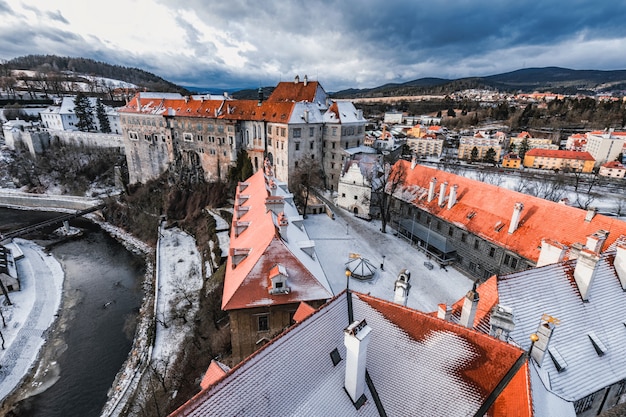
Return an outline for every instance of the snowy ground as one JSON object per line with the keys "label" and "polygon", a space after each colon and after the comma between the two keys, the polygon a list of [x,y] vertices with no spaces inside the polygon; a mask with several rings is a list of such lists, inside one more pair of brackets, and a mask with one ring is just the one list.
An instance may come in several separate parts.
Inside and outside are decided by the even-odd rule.
{"label": "snowy ground", "polygon": [[6,350],[0,350],[0,402],[17,387],[34,364],[41,348],[46,340],[46,332],[54,320],[60,305],[64,274],[60,264],[53,256],[46,254],[41,247],[32,242],[21,239],[15,239],[12,244],[6,245],[13,250],[16,245],[23,253],[25,257],[16,262],[22,290],[8,294],[13,305],[7,305],[3,303],[0,307],[4,316],[7,326],[1,329],[5,342]]}
{"label": "snowy ground", "polygon": [[[164,365],[179,353],[182,342],[186,336],[190,335],[193,318],[198,308],[198,298],[203,285],[202,260],[193,237],[177,228],[166,229],[161,227],[157,251],[157,277],[158,295],[155,310],[157,321],[155,342],[152,356],[153,364]],[[188,323],[183,322],[182,314],[188,319]]]}
{"label": "snowy ground", "polygon": [[[378,270],[372,280],[366,281],[350,278],[350,289],[369,294],[380,298],[393,301],[394,293],[394,283],[400,271],[405,268],[411,272],[411,288],[406,306],[426,312],[436,311],[439,303],[451,304],[465,295],[472,287],[473,280],[451,267],[442,270],[437,265],[431,270],[425,267],[426,256],[405,239],[394,235],[394,230],[388,227],[385,234],[379,232],[381,225],[379,220],[367,221],[360,219],[337,207],[334,220],[324,214],[310,215],[305,219],[304,224],[310,238],[315,241],[317,253],[328,280],[335,294],[346,288],[345,263],[349,261],[350,253],[356,253],[369,260]],[[380,269],[384,256],[384,270]]]}

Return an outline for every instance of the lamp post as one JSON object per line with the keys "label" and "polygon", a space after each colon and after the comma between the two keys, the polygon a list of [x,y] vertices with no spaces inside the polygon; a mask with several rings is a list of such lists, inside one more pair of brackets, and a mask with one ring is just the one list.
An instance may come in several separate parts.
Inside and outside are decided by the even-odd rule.
{"label": "lamp post", "polygon": [[384,267],[385,255],[382,255],[381,271],[384,271]]}
{"label": "lamp post", "polygon": [[354,320],[353,313],[352,301],[351,294],[349,288],[349,281],[351,274],[350,268],[349,270],[347,267],[345,272],[346,278],[346,295],[347,299],[348,315],[348,320],[349,318],[348,324],[352,324]]}

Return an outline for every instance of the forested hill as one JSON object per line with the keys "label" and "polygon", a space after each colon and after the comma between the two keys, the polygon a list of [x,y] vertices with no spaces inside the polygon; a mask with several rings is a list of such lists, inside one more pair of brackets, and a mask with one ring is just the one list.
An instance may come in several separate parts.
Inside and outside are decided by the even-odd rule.
{"label": "forested hill", "polygon": [[153,91],[158,91],[188,93],[186,89],[149,72],[136,68],[110,64],[92,59],[76,57],[63,57],[52,55],[28,55],[9,60],[2,65],[5,69],[12,70],[30,70],[47,74],[71,71],[76,74],[81,74],[118,80],[134,84],[140,87]]}

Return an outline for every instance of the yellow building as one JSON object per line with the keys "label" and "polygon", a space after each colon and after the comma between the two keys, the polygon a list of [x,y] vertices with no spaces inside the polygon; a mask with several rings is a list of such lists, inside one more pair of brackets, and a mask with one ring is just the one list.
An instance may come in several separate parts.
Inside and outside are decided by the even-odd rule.
{"label": "yellow building", "polygon": [[504,156],[502,162],[502,167],[508,168],[519,169],[521,165],[521,158],[516,154],[510,153],[505,155]]}
{"label": "yellow building", "polygon": [[589,152],[582,152],[562,150],[532,149],[525,154],[523,163],[524,167],[543,169],[558,170],[568,169],[587,173],[592,172],[594,166],[595,160]]}

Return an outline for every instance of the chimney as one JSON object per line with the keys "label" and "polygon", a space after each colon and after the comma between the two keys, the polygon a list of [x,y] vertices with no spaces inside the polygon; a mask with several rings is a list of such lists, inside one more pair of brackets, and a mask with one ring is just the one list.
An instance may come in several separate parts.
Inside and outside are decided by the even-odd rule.
{"label": "chimney", "polygon": [[344,344],[346,348],[345,388],[353,403],[356,403],[364,393],[366,382],[365,377],[367,357],[367,347],[370,341],[371,328],[367,324],[365,320],[356,321],[349,325],[344,331]]}
{"label": "chimney", "polygon": [[604,230],[599,230],[593,234],[588,236],[587,239],[586,248],[598,254],[600,253],[603,246],[605,242],[609,232]]}
{"label": "chimney", "polygon": [[263,91],[261,87],[259,87],[258,92],[258,101],[257,106],[261,106],[262,105],[263,97]]}
{"label": "chimney", "polygon": [[266,212],[271,211],[276,215],[278,216],[284,209],[284,200],[282,196],[270,196],[265,199]]}
{"label": "chimney", "polygon": [[306,124],[307,123],[309,122],[309,110],[307,109],[308,110],[304,110],[303,118]]}
{"label": "chimney", "polygon": [[411,170],[413,170],[417,164],[417,159],[416,155],[412,155],[411,162]]}
{"label": "chimney", "polygon": [[514,207],[514,211],[511,219],[511,223],[509,228],[508,233],[511,234],[516,230],[517,230],[522,210],[523,210],[523,203],[519,202],[517,202]]}
{"label": "chimney", "polygon": [[559,242],[549,239],[542,239],[541,248],[540,254],[537,263],[537,267],[560,262],[564,260],[568,247],[559,243]]}
{"label": "chimney", "polygon": [[614,262],[614,267],[621,284],[623,290],[626,290],[626,243],[623,242],[616,245],[616,252]]}
{"label": "chimney", "polygon": [[571,246],[568,257],[569,260],[576,259],[580,256],[579,255],[584,248],[583,244],[578,242],[574,242]]}
{"label": "chimney", "polygon": [[445,203],[445,195],[448,183],[447,182],[443,182],[440,186],[440,191],[439,196],[438,203],[440,207],[443,207]]}
{"label": "chimney", "polygon": [[452,186],[450,190],[448,202],[448,209],[451,209],[454,205],[456,202],[456,200],[458,185],[456,185],[456,184]]}
{"label": "chimney", "polygon": [[136,98],[137,104],[137,111],[141,111],[141,102],[140,95],[138,92],[137,96],[137,100]]}
{"label": "chimney", "polygon": [[407,305],[408,297],[411,286],[409,282],[410,278],[410,271],[406,269],[402,269],[399,274],[398,278],[395,282],[394,291],[394,302],[405,306]]}
{"label": "chimney", "polygon": [[536,333],[530,336],[533,341],[531,348],[530,355],[537,363],[541,367],[545,354],[548,349],[548,346],[554,329],[554,325],[552,322],[548,321],[542,319],[542,321],[538,328]]}
{"label": "chimney", "polygon": [[284,213],[285,212],[280,212],[277,218],[277,221],[279,229],[280,234],[283,239],[283,240],[287,241],[287,233],[288,225],[289,223],[287,218]]}
{"label": "chimney", "polygon": [[491,310],[490,321],[490,335],[504,341],[508,341],[510,332],[514,329],[515,325],[513,318],[513,313],[512,309],[499,304],[498,304]]}
{"label": "chimney", "polygon": [[430,182],[428,196],[428,202],[430,202],[434,199],[435,191],[435,186],[437,181],[436,177],[433,177]]}
{"label": "chimney", "polygon": [[304,85],[305,87],[308,83],[308,77],[305,73],[304,77],[304,81],[303,79]]}
{"label": "chimney", "polygon": [[299,82],[299,75],[296,75],[294,79],[294,84],[298,84]]}
{"label": "chimney", "polygon": [[268,186],[270,193],[271,196],[276,196],[277,189],[277,185],[274,179],[273,178],[269,180],[268,185]]}
{"label": "chimney", "polygon": [[596,267],[600,257],[595,253],[584,248],[580,253],[578,257],[574,271],[574,278],[581,295],[581,297],[584,301],[588,301],[590,292],[596,273],[597,268]]}
{"label": "chimney", "polygon": [[595,217],[597,210],[597,208],[593,207],[591,207],[587,209],[587,212],[585,218],[585,222],[591,222],[591,220]]}
{"label": "chimney", "polygon": [[466,295],[463,305],[461,314],[460,323],[462,325],[469,328],[473,328],[474,319],[476,313],[479,300],[479,295],[477,291],[477,281],[474,280],[473,289],[469,291]]}
{"label": "chimney", "polygon": [[451,317],[451,306],[448,305],[444,303],[442,304],[438,304],[438,308],[437,317],[444,320],[449,321]]}

